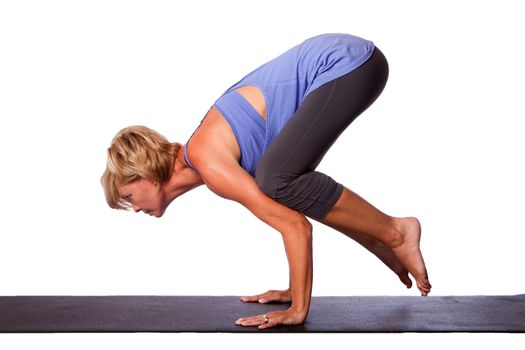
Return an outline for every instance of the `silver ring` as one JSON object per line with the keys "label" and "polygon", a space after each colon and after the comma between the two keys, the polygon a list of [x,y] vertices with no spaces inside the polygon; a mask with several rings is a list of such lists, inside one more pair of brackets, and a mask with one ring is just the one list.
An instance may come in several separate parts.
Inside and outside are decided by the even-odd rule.
{"label": "silver ring", "polygon": [[269,319],[267,315],[265,314],[262,316],[265,323],[268,323],[269,321]]}

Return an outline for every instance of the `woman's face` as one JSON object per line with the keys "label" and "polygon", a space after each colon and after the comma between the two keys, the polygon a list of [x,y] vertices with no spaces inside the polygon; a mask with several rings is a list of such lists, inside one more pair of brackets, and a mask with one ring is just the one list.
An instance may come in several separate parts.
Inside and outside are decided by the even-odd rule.
{"label": "woman's face", "polygon": [[164,205],[164,199],[161,191],[159,191],[155,182],[141,178],[141,179],[128,184],[117,187],[119,196],[129,201],[134,211],[137,212],[142,211],[147,214],[157,217],[161,217],[166,209]]}

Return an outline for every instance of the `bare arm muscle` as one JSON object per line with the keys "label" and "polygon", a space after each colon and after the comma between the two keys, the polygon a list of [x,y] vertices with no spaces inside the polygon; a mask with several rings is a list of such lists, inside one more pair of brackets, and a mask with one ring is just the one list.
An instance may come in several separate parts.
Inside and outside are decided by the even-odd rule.
{"label": "bare arm muscle", "polygon": [[275,201],[260,190],[254,178],[243,169],[239,165],[235,160],[219,162],[215,159],[215,164],[201,172],[203,180],[210,189],[221,197],[237,201],[248,209],[261,220],[279,231],[282,235],[290,270],[290,287],[292,295],[292,303],[290,309],[304,316],[308,313],[311,297],[313,273],[312,250],[312,226],[304,215]]}

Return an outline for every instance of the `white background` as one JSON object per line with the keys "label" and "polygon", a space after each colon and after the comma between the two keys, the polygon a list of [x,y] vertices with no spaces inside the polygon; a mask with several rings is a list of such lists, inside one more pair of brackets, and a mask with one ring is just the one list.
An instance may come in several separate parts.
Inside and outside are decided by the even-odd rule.
{"label": "white background", "polygon": [[[522,13],[517,2],[459,1],[281,1],[105,1],[0,1],[0,150],[2,158],[0,216],[0,295],[248,295],[288,287],[288,266],[280,234],[235,202],[220,198],[203,186],[176,199],[161,219],[108,208],[99,180],[105,167],[107,147],[115,133],[123,127],[142,123],[174,140],[184,144],[216,98],[228,87],[250,71],[313,35],[333,32],[348,33],[372,40],[385,53],[391,69],[388,84],[379,99],[342,134],[318,168],[365,198],[391,216],[418,216],[423,228],[421,246],[433,288],[431,295],[485,295],[520,294],[525,292],[522,218],[525,169],[523,164],[524,132],[523,82],[525,78]],[[382,262],[349,238],[312,220],[314,227],[314,295],[420,295],[415,287],[408,291]],[[151,335],[142,335],[143,344],[136,341],[140,335],[87,337],[80,343],[86,346],[126,341],[138,348],[152,343]],[[214,344],[225,337],[160,335],[152,340],[159,346],[185,340]],[[341,340],[406,344],[406,336],[373,337],[351,335]],[[52,336],[11,336],[0,337],[0,342],[11,339],[16,345],[38,344]],[[63,335],[55,345],[77,345],[79,338]],[[305,336],[280,338],[278,344],[309,339]],[[232,337],[240,344],[250,338]],[[498,338],[497,344],[516,337]]]}

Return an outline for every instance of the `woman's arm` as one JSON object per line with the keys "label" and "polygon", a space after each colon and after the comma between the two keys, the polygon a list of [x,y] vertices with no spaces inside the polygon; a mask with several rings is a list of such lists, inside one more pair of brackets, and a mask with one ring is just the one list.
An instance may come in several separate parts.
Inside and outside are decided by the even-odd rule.
{"label": "woman's arm", "polygon": [[204,162],[205,169],[199,169],[203,180],[212,191],[221,197],[239,202],[260,219],[277,230],[282,234],[290,270],[290,283],[292,299],[291,309],[305,318],[308,312],[311,298],[313,271],[312,262],[312,225],[304,215],[275,201],[260,190],[254,178],[243,169],[239,165],[234,159],[223,159],[219,161],[215,157],[213,162]]}

